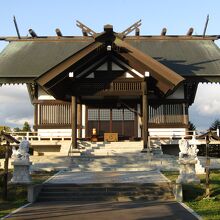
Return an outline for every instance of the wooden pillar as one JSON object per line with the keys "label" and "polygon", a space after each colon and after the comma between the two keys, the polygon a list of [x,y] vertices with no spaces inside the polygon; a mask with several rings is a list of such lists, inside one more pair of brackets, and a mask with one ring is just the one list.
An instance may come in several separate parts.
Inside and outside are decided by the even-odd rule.
{"label": "wooden pillar", "polygon": [[34,104],[34,131],[38,131],[37,130],[39,124],[38,123],[38,105],[40,104]]}
{"label": "wooden pillar", "polygon": [[189,123],[188,107],[188,104],[187,103],[183,103],[183,123],[186,125],[190,124]]}
{"label": "wooden pillar", "polygon": [[77,100],[75,96],[72,96],[71,99],[72,118],[71,116],[72,121],[71,123],[72,125],[72,148],[77,148]]}
{"label": "wooden pillar", "polygon": [[9,155],[9,148],[10,144],[7,140],[5,147],[5,158],[4,167],[3,182],[3,200],[5,200],[6,201],[8,197],[8,171]]}
{"label": "wooden pillar", "polygon": [[82,104],[81,103],[77,105],[77,109],[78,123],[79,127],[78,128],[78,138],[82,138]]}
{"label": "wooden pillar", "polygon": [[143,149],[144,151],[147,150],[148,146],[148,105],[147,88],[147,81],[143,81],[145,82],[142,82],[142,131],[143,145]]}

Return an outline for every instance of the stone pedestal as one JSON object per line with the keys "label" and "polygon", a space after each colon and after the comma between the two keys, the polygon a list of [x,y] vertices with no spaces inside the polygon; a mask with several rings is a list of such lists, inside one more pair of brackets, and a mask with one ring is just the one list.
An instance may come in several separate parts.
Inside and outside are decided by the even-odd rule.
{"label": "stone pedestal", "polygon": [[11,183],[22,184],[28,184],[32,182],[31,179],[30,173],[29,169],[31,164],[33,163],[28,160],[16,160],[11,163],[14,167],[13,178],[12,176]]}
{"label": "stone pedestal", "polygon": [[182,202],[183,200],[183,199],[182,184],[177,183],[175,186],[174,191],[175,198],[178,202]]}
{"label": "stone pedestal", "polygon": [[179,174],[177,181],[176,179],[176,183],[180,184],[181,183],[200,183],[200,179],[196,176],[195,166],[197,162],[198,161],[194,158],[188,157],[184,158],[180,158],[178,161],[178,162],[180,166],[180,176]]}

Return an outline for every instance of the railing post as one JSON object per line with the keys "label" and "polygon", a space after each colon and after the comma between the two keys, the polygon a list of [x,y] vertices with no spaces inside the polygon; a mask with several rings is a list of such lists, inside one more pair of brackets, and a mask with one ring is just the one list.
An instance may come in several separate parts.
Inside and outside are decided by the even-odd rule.
{"label": "railing post", "polygon": [[7,200],[8,194],[8,171],[9,155],[9,150],[10,144],[7,140],[5,147],[5,156],[4,169],[3,184],[3,200]]}
{"label": "railing post", "polygon": [[27,131],[26,136],[27,141],[29,141],[29,131],[28,133]]}

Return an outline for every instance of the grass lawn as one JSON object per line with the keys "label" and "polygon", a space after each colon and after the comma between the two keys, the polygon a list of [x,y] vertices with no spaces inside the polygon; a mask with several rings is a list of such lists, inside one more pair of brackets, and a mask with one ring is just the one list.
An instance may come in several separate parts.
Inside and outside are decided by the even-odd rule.
{"label": "grass lawn", "polygon": [[[199,214],[203,219],[208,220],[219,220],[220,218],[220,170],[211,170],[210,177],[210,198],[205,198],[205,175],[199,175],[200,181],[201,179],[201,184],[199,185],[183,185],[183,202],[186,204]],[[167,176],[173,183],[177,179],[178,173],[179,172],[163,172],[165,176]]]}
{"label": "grass lawn", "polygon": [[[27,203],[27,189],[25,186],[11,185],[9,183],[8,188],[8,199],[7,201],[3,201],[2,198],[2,170],[0,170],[0,218],[4,216],[23,205]],[[50,177],[51,176],[55,174],[55,172],[37,172],[39,173],[32,174],[32,177],[33,183],[40,183],[44,181]],[[11,178],[11,172],[9,175],[9,181]]]}

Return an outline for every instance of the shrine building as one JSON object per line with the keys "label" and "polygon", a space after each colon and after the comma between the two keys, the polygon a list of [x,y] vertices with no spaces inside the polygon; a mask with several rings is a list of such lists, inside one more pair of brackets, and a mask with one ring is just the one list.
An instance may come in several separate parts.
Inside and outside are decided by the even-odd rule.
{"label": "shrine building", "polygon": [[194,35],[191,27],[185,36],[167,35],[165,27],[159,36],[142,36],[139,29],[140,21],[136,23],[121,33],[116,33],[112,25],[105,25],[103,32],[98,34],[77,20],[77,26],[82,29],[83,36],[64,36],[59,29],[56,29],[56,36],[39,36],[30,28],[30,36],[22,37],[0,37],[0,40],[10,42],[0,54],[0,84],[26,84],[29,92],[31,102],[34,106],[34,129],[40,134],[52,133],[72,137],[72,145],[77,148],[77,139],[89,140],[92,135],[92,131],[96,130],[97,140],[103,140],[106,133],[116,133],[118,140],[143,140],[143,148],[147,148],[149,135],[165,133],[173,136],[187,133],[189,126],[189,106],[193,104],[199,83],[212,82],[210,83],[220,82],[220,51],[215,42],[220,36]]}

